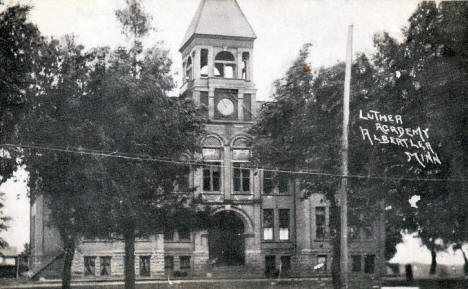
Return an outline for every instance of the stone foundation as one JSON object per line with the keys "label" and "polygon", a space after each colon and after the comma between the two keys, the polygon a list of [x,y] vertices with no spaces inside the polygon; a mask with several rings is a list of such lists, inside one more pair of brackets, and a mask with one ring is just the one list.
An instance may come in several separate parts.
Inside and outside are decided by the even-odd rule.
{"label": "stone foundation", "polygon": [[192,262],[193,266],[192,271],[194,275],[205,275],[210,270],[209,266],[209,255],[208,251],[194,251],[192,257]]}
{"label": "stone foundation", "polygon": [[245,253],[245,262],[252,272],[258,275],[263,275],[265,268],[264,259],[262,259],[262,257],[261,250],[246,250]]}
{"label": "stone foundation", "polygon": [[152,257],[151,255],[150,265],[151,277],[162,277],[165,275],[164,260],[164,250],[159,250],[155,252],[154,251]]}

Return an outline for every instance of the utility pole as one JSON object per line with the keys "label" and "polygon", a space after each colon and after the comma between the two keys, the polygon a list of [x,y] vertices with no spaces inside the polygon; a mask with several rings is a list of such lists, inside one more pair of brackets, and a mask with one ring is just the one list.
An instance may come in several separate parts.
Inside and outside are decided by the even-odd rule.
{"label": "utility pole", "polygon": [[344,289],[349,289],[349,277],[348,270],[349,272],[348,249],[348,216],[347,200],[348,154],[348,149],[349,113],[350,91],[352,57],[353,26],[353,25],[348,26],[348,27],[348,37],[346,53],[346,64],[344,88],[343,111],[343,126],[341,151],[342,159],[342,176],[340,191],[340,209],[341,227],[340,242],[341,246],[340,250],[341,254],[340,259],[340,287]]}

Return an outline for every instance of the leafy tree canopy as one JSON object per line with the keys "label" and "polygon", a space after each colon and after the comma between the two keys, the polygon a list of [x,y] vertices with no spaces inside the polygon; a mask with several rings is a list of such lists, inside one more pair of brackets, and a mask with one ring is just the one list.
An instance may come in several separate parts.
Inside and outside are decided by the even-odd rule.
{"label": "leafy tree canopy", "polygon": [[[463,146],[466,142],[466,53],[466,3],[454,2],[443,2],[438,6],[433,2],[422,2],[409,20],[411,24],[404,31],[406,38],[401,44],[387,34],[376,35],[375,41],[376,53],[370,58],[361,54],[356,56],[352,67],[349,174],[354,175],[349,181],[350,223],[359,223],[359,216],[375,207],[378,200],[386,199],[387,233],[394,246],[400,239],[400,229],[418,230],[423,239],[426,231],[432,240],[444,234],[433,225],[442,219],[453,242],[466,240],[466,229],[466,204],[464,196],[466,182],[454,181],[443,181],[437,182],[424,180],[429,178],[461,180],[466,176],[466,155]],[[308,72],[307,54],[308,44],[301,51],[298,58],[283,78],[275,82],[274,101],[265,105],[261,110],[257,125],[252,129],[257,138],[254,144],[254,154],[259,165],[289,171],[308,171],[297,175],[306,193],[322,192],[333,202],[338,186],[340,162],[340,147],[342,124],[342,106],[344,75],[344,64],[319,69],[314,75]],[[429,128],[429,142],[443,163],[426,163],[424,167],[413,160],[408,162],[402,146],[387,144],[368,144],[359,128],[364,125],[359,116],[361,110],[365,112],[371,110],[402,116],[405,127]],[[408,200],[414,195],[422,196],[417,209],[410,207]],[[391,256],[393,250],[389,248],[387,257]],[[386,134],[380,131],[377,136]]]}
{"label": "leafy tree canopy", "polygon": [[[36,26],[29,22],[27,18],[30,7],[28,6],[17,5],[6,7],[4,3],[0,1],[0,95],[0,144],[14,142],[14,138],[16,134],[15,130],[20,114],[24,108],[24,101],[27,95],[31,93],[32,89],[31,85],[34,78],[34,71],[37,71],[37,61],[42,41],[40,34]],[[17,152],[14,148],[2,146],[0,149],[0,184],[8,180],[16,169],[18,165],[17,156]],[[0,215],[0,231],[7,229],[7,223],[8,217]],[[2,240],[0,247],[7,245]],[[4,206],[0,200],[0,208]]]}

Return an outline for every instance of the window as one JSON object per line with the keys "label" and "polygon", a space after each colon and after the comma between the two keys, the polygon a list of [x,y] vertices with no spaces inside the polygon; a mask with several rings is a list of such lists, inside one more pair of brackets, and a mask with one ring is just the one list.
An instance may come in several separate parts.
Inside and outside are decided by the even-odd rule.
{"label": "window", "polygon": [[191,261],[191,256],[180,256],[180,269],[189,269],[191,268],[190,259]]}
{"label": "window", "polygon": [[139,263],[140,269],[140,276],[150,276],[150,264],[151,256],[140,256],[140,265]]}
{"label": "window", "polygon": [[352,272],[360,272],[361,270],[361,255],[352,255]]}
{"label": "window", "polygon": [[250,169],[242,167],[242,163],[234,163],[233,166],[233,175],[234,191],[239,192],[250,192]]}
{"label": "window", "polygon": [[264,209],[263,212],[263,239],[266,240],[273,240],[274,217],[274,210],[272,209]]}
{"label": "window", "polygon": [[233,55],[229,52],[227,51],[222,51],[217,54],[215,58],[215,68],[214,75],[215,77],[230,78],[235,78],[235,59]]}
{"label": "window", "polygon": [[88,276],[94,276],[95,274],[95,261],[96,257],[92,256],[85,256],[84,259],[85,275]]}
{"label": "window", "polygon": [[207,161],[220,160],[221,158],[221,149],[219,148],[203,148],[202,152],[203,156],[203,159]]}
{"label": "window", "polygon": [[263,190],[264,194],[269,195],[273,193],[274,186],[273,183],[273,173],[268,171],[264,171],[263,184]]}
{"label": "window", "polygon": [[164,267],[165,265],[165,270],[167,271],[174,270],[174,257],[172,256],[165,256],[164,259],[165,264]]}
{"label": "window", "polygon": [[109,276],[111,273],[111,257],[109,256],[103,256],[105,257],[100,257],[100,268],[101,270],[100,275],[103,276]]}
{"label": "window", "polygon": [[[188,192],[190,189],[190,173],[191,169],[190,165],[186,165],[181,168],[180,176],[179,174],[176,178],[176,192]],[[184,156],[184,157],[180,159],[183,161],[189,161],[189,158]]]}
{"label": "window", "polygon": [[375,263],[375,255],[366,255],[364,261],[364,272],[366,273],[370,273],[370,274],[374,273]]}
{"label": "window", "polygon": [[315,217],[316,225],[316,239],[324,239],[325,237],[326,229],[325,231],[326,226],[325,209],[325,207],[316,207],[315,209],[316,219]]}
{"label": "window", "polygon": [[174,239],[174,230],[171,228],[164,228],[164,240],[167,241],[173,241]]}
{"label": "window", "polygon": [[208,49],[201,49],[200,54],[200,76],[203,77],[208,77]]}
{"label": "window", "polygon": [[206,112],[204,113],[208,114],[208,92],[204,91],[203,91],[201,92],[200,93],[200,105],[206,109]]}
{"label": "window", "polygon": [[268,274],[274,273],[274,272],[276,269],[276,259],[274,255],[268,255],[266,256],[265,257],[265,272]]}
{"label": "window", "polygon": [[373,236],[373,229],[372,225],[364,225],[363,227],[364,237],[367,239],[371,239]]}
{"label": "window", "polygon": [[213,136],[208,136],[203,142],[204,147],[202,150],[203,160],[205,161],[205,165],[203,169],[203,191],[220,191],[221,177],[221,163],[220,161],[222,157],[221,151],[222,143],[217,138]]}
{"label": "window", "polygon": [[218,162],[215,162],[211,163],[207,163],[203,169],[203,190],[206,191],[220,191],[221,164]]}
{"label": "window", "polygon": [[277,181],[278,186],[278,190],[280,194],[287,194],[288,192],[288,182],[287,178],[285,174],[279,174],[278,179],[279,177],[278,183]]}
{"label": "window", "polygon": [[274,172],[268,171],[264,171],[263,176],[263,190],[264,194],[268,195],[275,194],[288,194],[288,179],[286,174],[275,174]]}
{"label": "window", "polygon": [[327,271],[327,256],[325,255],[318,255],[317,258],[317,267],[316,265],[317,270],[322,271]]}
{"label": "window", "polygon": [[250,150],[246,148],[236,148],[232,150],[232,157],[233,161],[249,161],[250,157]]}
{"label": "window", "polygon": [[189,56],[187,60],[185,69],[186,75],[185,73],[186,77],[186,80],[192,80],[193,76],[192,78],[192,58]]}
{"label": "window", "polygon": [[285,273],[289,272],[291,268],[291,256],[281,256],[281,271]]}
{"label": "window", "polygon": [[290,218],[290,214],[289,209],[280,209],[279,212],[279,229],[280,237],[279,235],[280,240],[289,240],[289,232]]}
{"label": "window", "polygon": [[358,240],[359,238],[359,227],[355,225],[351,225],[349,226],[348,227],[348,231],[349,239],[352,241]]}
{"label": "window", "polygon": [[232,147],[233,173],[233,189],[235,192],[248,193],[250,192],[250,187],[251,181],[250,177],[251,173],[249,168],[247,168],[250,157],[249,141],[245,137],[240,137],[233,140],[231,147]]}
{"label": "window", "polygon": [[246,121],[250,121],[252,118],[251,101],[251,94],[244,94],[243,99],[243,108],[244,120]]}
{"label": "window", "polygon": [[190,241],[191,237],[190,239],[190,229],[186,228],[179,228],[178,232],[179,238],[179,240]]}
{"label": "window", "polygon": [[247,52],[243,52],[242,55],[242,79],[248,79],[248,71],[249,53]]}

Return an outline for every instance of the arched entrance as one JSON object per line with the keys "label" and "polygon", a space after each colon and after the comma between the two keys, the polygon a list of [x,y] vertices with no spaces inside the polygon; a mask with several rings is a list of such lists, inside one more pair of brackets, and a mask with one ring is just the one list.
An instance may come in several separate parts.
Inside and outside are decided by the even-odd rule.
{"label": "arched entrance", "polygon": [[209,259],[216,265],[243,265],[245,262],[245,246],[244,235],[245,229],[243,221],[239,215],[232,211],[222,211],[214,215],[214,223],[208,233]]}

